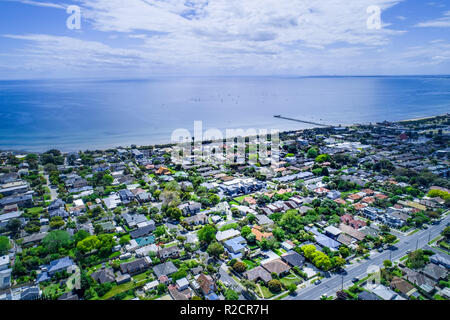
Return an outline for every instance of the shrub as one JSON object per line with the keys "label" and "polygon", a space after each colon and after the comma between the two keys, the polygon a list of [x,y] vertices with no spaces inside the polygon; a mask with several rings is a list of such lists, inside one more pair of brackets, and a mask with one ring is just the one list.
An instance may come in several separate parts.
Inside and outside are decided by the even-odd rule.
{"label": "shrub", "polygon": [[280,281],[275,279],[274,280],[270,280],[268,283],[268,287],[271,292],[276,293],[280,292],[282,290],[282,286]]}
{"label": "shrub", "polygon": [[242,261],[237,261],[233,266],[233,270],[234,270],[239,273],[243,273],[246,269],[247,268],[245,263],[241,262]]}

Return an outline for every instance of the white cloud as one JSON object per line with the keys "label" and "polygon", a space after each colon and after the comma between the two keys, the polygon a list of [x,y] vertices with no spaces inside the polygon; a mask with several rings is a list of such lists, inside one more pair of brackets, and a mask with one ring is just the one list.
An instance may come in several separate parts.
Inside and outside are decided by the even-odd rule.
{"label": "white cloud", "polygon": [[50,8],[64,9],[68,6],[67,5],[50,2],[46,2],[33,0],[7,0],[5,1],[15,2],[19,2],[21,3],[30,5],[35,6]]}
{"label": "white cloud", "polygon": [[419,23],[415,26],[420,27],[436,27],[443,28],[450,27],[450,11],[447,11],[443,13],[444,16],[437,19],[420,23]]}
{"label": "white cloud", "polygon": [[[373,30],[367,28],[367,6],[379,5],[383,12],[400,2],[396,0],[364,0],[352,1],[332,0],[311,1],[297,0],[215,0],[77,0],[82,9],[83,29],[75,35],[79,38],[35,34],[27,35],[7,35],[7,37],[29,42],[25,49],[11,54],[19,55],[22,61],[33,70],[43,70],[49,67],[66,72],[80,71],[105,74],[109,71],[113,72],[140,73],[149,75],[159,72],[171,72],[207,74],[211,73],[270,74],[364,74],[377,73],[382,65],[387,70],[408,61],[419,56],[429,63],[446,60],[445,47],[435,54],[429,51],[410,50],[404,55],[386,49],[393,38],[406,32],[392,29],[389,24],[383,22],[383,29]],[[81,40],[88,32],[89,25],[105,35],[103,42]]]}

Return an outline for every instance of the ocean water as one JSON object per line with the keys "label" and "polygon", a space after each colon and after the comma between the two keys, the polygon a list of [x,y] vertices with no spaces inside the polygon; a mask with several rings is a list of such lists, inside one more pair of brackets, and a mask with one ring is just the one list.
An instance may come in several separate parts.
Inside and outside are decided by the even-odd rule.
{"label": "ocean water", "polygon": [[74,151],[132,145],[145,145],[170,142],[173,130],[184,127],[193,133],[194,120],[203,120],[203,129],[214,128],[220,129],[225,136],[225,129],[244,128],[290,130],[307,128],[313,126],[272,117],[277,114],[289,117],[333,125],[376,122],[385,120],[392,121],[448,113],[450,109],[450,77],[321,77],[293,78],[271,77],[231,77],[165,78],[145,80],[103,81],[62,80],[54,81],[0,81],[0,149],[11,150],[45,151],[51,148],[57,148],[64,151]]}

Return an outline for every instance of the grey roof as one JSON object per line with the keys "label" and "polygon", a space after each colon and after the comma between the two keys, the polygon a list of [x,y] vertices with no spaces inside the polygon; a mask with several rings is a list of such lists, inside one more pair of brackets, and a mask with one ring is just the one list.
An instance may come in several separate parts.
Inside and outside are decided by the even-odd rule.
{"label": "grey roof", "polygon": [[292,250],[289,251],[281,256],[281,259],[286,262],[290,265],[294,267],[296,267],[294,266],[302,267],[305,261],[305,259],[303,256]]}
{"label": "grey roof", "polygon": [[169,276],[170,275],[178,270],[175,266],[171,261],[163,263],[157,265],[153,267],[153,271],[157,277],[158,278],[163,275]]}
{"label": "grey roof", "polygon": [[142,227],[130,232],[130,237],[134,239],[135,238],[137,238],[148,235],[156,229],[155,224],[152,220],[151,222],[152,223],[143,227]]}
{"label": "grey roof", "polygon": [[267,282],[271,280],[272,278],[270,273],[265,269],[261,266],[259,266],[245,272],[244,275],[247,279],[252,281],[256,281],[259,279],[264,280],[262,281]]}
{"label": "grey roof", "polygon": [[112,268],[107,268],[109,269],[102,269],[91,274],[91,277],[95,280],[101,284],[109,282],[114,282],[115,280],[115,278],[114,273]]}

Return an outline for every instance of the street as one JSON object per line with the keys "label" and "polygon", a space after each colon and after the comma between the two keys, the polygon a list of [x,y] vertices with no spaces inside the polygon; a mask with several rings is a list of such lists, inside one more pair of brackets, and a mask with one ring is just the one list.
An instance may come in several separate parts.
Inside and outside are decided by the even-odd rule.
{"label": "street", "polygon": [[343,280],[343,287],[345,288],[352,285],[352,279],[356,277],[361,279],[367,276],[368,267],[374,266],[382,268],[384,260],[390,260],[394,261],[406,255],[407,250],[413,251],[419,248],[426,246],[428,242],[437,237],[442,231],[450,220],[450,216],[446,215],[438,225],[432,225],[426,230],[421,230],[409,236],[403,238],[396,244],[397,250],[387,250],[381,253],[373,253],[370,258],[359,263],[350,265],[346,268],[347,274],[343,275],[333,274],[331,277],[322,279],[322,283],[318,285],[311,285],[303,289],[298,290],[296,296],[288,296],[284,299],[293,300],[318,300],[323,295],[331,296],[341,289]]}

